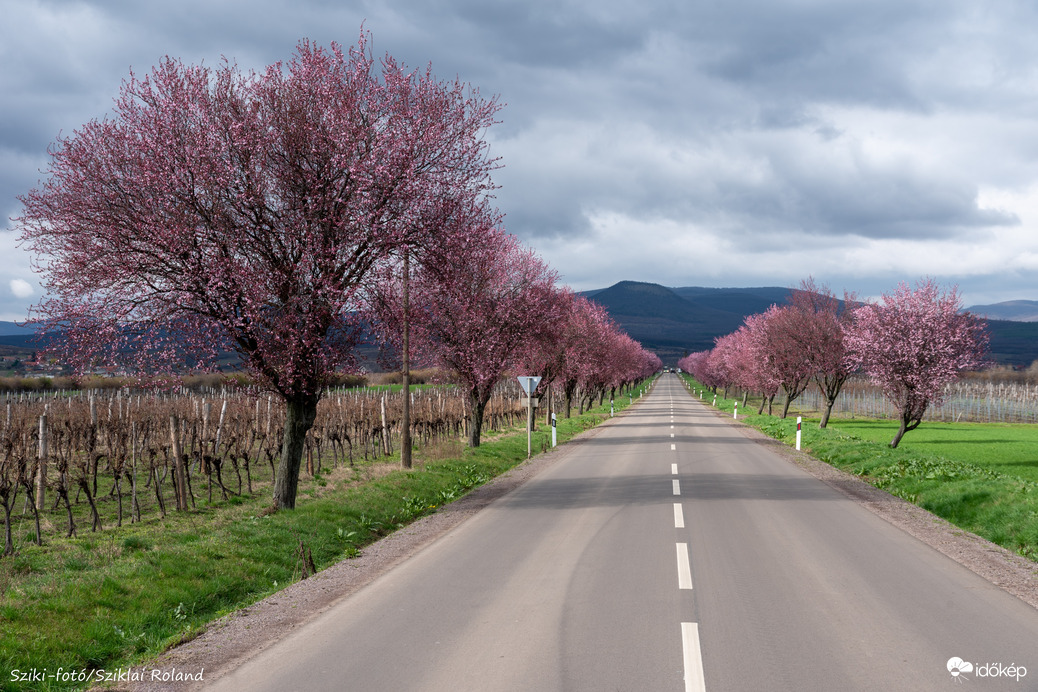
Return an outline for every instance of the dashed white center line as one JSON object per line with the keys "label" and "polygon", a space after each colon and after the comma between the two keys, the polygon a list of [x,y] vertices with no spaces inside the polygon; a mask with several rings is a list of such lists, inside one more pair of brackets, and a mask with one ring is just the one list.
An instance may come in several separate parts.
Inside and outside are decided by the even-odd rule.
{"label": "dashed white center line", "polygon": [[[705,684],[698,623],[682,622],[681,627],[685,692],[705,692]],[[679,589],[693,589],[687,543],[676,543]],[[683,508],[681,502],[674,502],[673,507],[675,528],[684,528]],[[673,495],[680,496],[680,483],[678,479],[672,479]],[[674,409],[672,400],[671,411],[670,429],[674,430]],[[678,474],[677,463],[671,463],[672,476]],[[676,450],[676,445],[671,443],[671,451]],[[671,439],[676,435],[671,432]]]}
{"label": "dashed white center line", "polygon": [[682,622],[681,626],[685,685],[685,692],[705,692],[705,684],[698,628],[698,623]]}
{"label": "dashed white center line", "polygon": [[692,582],[689,558],[688,553],[688,547],[686,543],[676,543],[677,553],[678,573],[679,589],[693,589]]}

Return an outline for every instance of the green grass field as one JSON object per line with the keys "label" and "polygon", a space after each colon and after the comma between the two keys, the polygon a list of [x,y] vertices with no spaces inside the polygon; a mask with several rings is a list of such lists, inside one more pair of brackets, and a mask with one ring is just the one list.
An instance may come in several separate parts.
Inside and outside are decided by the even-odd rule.
{"label": "green grass field", "polygon": [[[901,444],[905,449],[980,465],[1038,483],[1038,426],[1025,424],[995,424],[924,422],[918,429],[907,433]],[[888,420],[832,419],[829,426],[854,437],[879,443],[888,443],[897,431],[897,422]],[[817,426],[818,420],[813,418],[813,425]]]}
{"label": "green grass field", "polygon": [[[0,559],[0,689],[67,690],[86,686],[51,682],[23,684],[12,681],[12,670],[112,670],[144,662],[179,642],[195,637],[214,619],[255,602],[301,578],[310,556],[318,570],[356,554],[362,547],[455,499],[527,459],[526,428],[486,437],[479,449],[467,449],[457,440],[416,452],[417,468],[406,471],[398,468],[398,458],[387,457],[377,464],[338,467],[312,478],[301,478],[296,510],[269,514],[264,511],[270,504],[268,491],[202,506],[195,510],[93,533],[83,526],[77,539],[49,539],[41,548],[20,540],[17,555]],[[583,415],[557,421],[560,444],[609,417],[609,402]],[[550,428],[540,422],[533,440],[534,454],[550,445]],[[627,396],[617,398],[617,410],[627,407]]]}
{"label": "green grass field", "polygon": [[[918,429],[907,433],[896,450],[888,446],[898,427],[897,421],[868,419],[831,419],[826,430],[818,429],[819,417],[804,415],[802,426],[802,450],[835,467],[858,476],[877,487],[916,504],[958,526],[1038,562],[1038,425],[924,422]],[[717,408],[730,413],[738,401],[740,420],[792,446],[795,442],[797,412],[785,419],[756,414],[756,403],[744,407],[741,400],[718,398]],[[708,405],[713,398],[703,397]]]}

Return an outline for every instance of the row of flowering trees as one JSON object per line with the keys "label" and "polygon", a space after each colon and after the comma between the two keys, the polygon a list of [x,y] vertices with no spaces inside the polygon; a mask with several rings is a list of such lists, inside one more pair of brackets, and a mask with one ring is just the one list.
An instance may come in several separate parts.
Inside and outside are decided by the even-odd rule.
{"label": "row of flowering trees", "polygon": [[[428,71],[410,71],[387,55],[377,62],[370,53],[370,36],[363,32],[356,47],[325,49],[303,40],[290,62],[273,64],[261,73],[244,73],[229,62],[215,69],[167,59],[145,77],[129,76],[109,117],[89,123],[54,145],[45,180],[21,199],[25,212],[15,220],[48,294],[32,315],[71,365],[83,369],[135,360],[137,371],[159,373],[184,366],[206,368],[223,351],[234,350],[259,384],[284,399],[287,414],[272,499],[276,508],[294,508],[304,443],[326,386],[336,371],[353,365],[356,341],[374,319],[382,335],[406,343],[412,327],[416,344],[456,371],[470,390],[474,446],[490,390],[508,369],[522,364],[589,387],[610,387],[648,369],[645,353],[634,366],[626,360],[633,349],[602,317],[554,285],[556,275],[500,228],[500,214],[490,204],[496,160],[489,155],[483,133],[493,124],[500,105],[459,81],[440,82]],[[566,349],[565,364],[558,369],[538,346]],[[403,289],[398,312],[392,288],[399,279]],[[411,258],[416,268],[408,290]],[[594,321],[602,333],[587,331]]]}
{"label": "row of flowering trees", "polygon": [[660,359],[625,334],[598,305],[556,284],[557,275],[534,253],[502,230],[488,224],[481,233],[463,236],[461,243],[442,243],[426,247],[409,281],[414,297],[404,311],[402,271],[388,264],[374,294],[372,320],[386,340],[402,350],[406,314],[410,346],[414,355],[428,363],[449,368],[466,387],[472,413],[469,434],[469,446],[479,447],[484,410],[497,384],[510,374],[541,376],[538,393],[562,392],[566,399],[566,417],[570,415],[571,402],[577,391],[589,398],[616,389],[654,373],[661,367]]}
{"label": "row of flowering trees", "polygon": [[902,282],[892,294],[883,294],[882,303],[862,302],[846,292],[841,303],[827,287],[817,287],[810,278],[793,291],[787,304],[771,306],[766,312],[749,316],[737,331],[717,339],[713,350],[689,354],[678,365],[708,387],[736,387],[761,394],[760,413],[767,404],[770,415],[772,403],[779,390],[784,393],[782,417],[787,415],[790,404],[814,381],[826,402],[819,425],[824,428],[842,386],[851,375],[859,372],[874,381],[899,412],[900,428],[890,444],[896,448],[905,433],[919,426],[929,405],[940,402],[946,385],[964,372],[984,365],[988,340],[984,321],[964,311],[956,290],[943,291],[932,279],[920,281],[914,290]]}

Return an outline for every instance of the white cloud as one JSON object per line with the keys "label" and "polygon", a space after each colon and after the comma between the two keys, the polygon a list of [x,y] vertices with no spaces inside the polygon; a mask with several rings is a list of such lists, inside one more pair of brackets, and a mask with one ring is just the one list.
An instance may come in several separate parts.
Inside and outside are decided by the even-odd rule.
{"label": "white cloud", "polygon": [[23,299],[28,298],[34,294],[35,290],[31,284],[25,280],[16,278],[9,281],[10,291],[18,298]]}

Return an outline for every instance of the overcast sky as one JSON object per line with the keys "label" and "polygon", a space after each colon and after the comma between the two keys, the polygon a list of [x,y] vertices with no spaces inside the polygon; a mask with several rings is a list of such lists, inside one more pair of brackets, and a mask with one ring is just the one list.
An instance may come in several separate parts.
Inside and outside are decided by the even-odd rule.
{"label": "overcast sky", "polygon": [[0,228],[0,319],[22,319],[41,291],[8,218],[19,213],[17,197],[36,185],[54,139],[106,114],[130,69],[143,74],[167,55],[215,66],[224,55],[248,70],[290,57],[300,38],[353,45],[362,25],[373,33],[374,49],[445,78],[459,77],[506,104],[488,137],[505,167],[494,176],[507,228],[542,255],[575,290],[602,288],[627,278],[676,286],[793,286],[804,277],[871,297],[926,276],[959,286],[967,305],[1019,298],[1038,300],[1038,7],[1034,2],[775,0],[744,2],[705,0],[523,0],[517,3],[488,0],[270,0],[86,1],[0,0]]}

